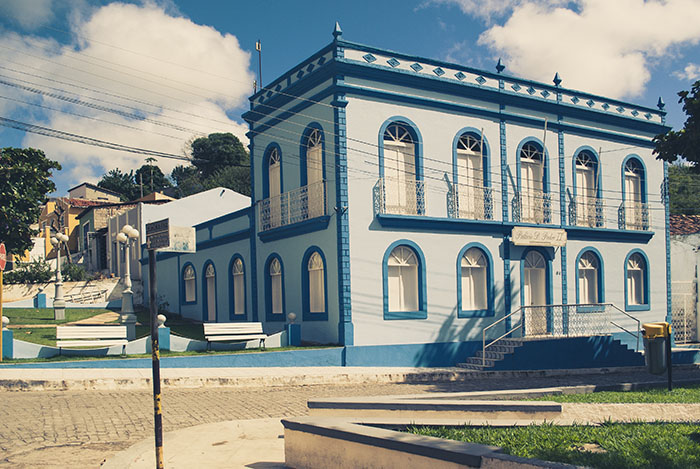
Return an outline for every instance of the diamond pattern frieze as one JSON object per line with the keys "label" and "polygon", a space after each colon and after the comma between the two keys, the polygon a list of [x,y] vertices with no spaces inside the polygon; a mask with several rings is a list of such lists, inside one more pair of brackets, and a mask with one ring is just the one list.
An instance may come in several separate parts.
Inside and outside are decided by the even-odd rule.
{"label": "diamond pattern frieze", "polygon": [[389,58],[391,59],[387,60],[387,64],[394,68],[401,64],[400,63],[397,59],[393,58]]}
{"label": "diamond pattern frieze", "polygon": [[361,57],[367,62],[370,63],[377,61],[376,57],[369,53]]}
{"label": "diamond pattern frieze", "polygon": [[445,73],[445,72],[442,68],[438,67],[437,66],[434,70],[433,68],[433,73],[439,77],[444,75]]}
{"label": "diamond pattern frieze", "polygon": [[424,68],[418,63],[414,63],[410,65],[410,68],[414,70],[415,72],[419,72]]}
{"label": "diamond pattern frieze", "polygon": [[483,76],[479,76],[475,78],[475,80],[479,85],[483,85],[486,81],[486,80]]}

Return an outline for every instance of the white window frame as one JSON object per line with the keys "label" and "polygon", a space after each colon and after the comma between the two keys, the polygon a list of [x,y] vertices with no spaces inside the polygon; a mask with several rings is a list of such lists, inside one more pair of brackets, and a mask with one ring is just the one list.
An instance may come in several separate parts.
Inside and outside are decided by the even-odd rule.
{"label": "white window frame", "polygon": [[185,295],[184,300],[187,303],[191,303],[196,301],[196,273],[192,265],[187,265],[183,272],[184,294]]}
{"label": "white window frame", "polygon": [[415,312],[420,310],[420,304],[419,265],[418,254],[410,247],[403,245],[399,245],[392,250],[387,261],[388,303],[388,312]]}
{"label": "white window frame", "polygon": [[463,255],[460,260],[461,303],[460,307],[462,311],[476,311],[487,310],[489,305],[488,290],[488,267],[488,260],[483,250],[477,247],[470,247]]}

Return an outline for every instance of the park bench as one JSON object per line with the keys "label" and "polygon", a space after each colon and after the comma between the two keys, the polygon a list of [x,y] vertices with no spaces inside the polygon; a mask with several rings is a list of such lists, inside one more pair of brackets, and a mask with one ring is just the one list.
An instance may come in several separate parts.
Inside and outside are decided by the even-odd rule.
{"label": "park bench", "polygon": [[127,337],[127,330],[126,326],[107,325],[91,325],[87,326],[77,325],[75,326],[57,326],[56,331],[56,345],[59,349],[59,355],[62,348],[83,347],[108,347],[118,345],[122,345],[122,355],[124,355],[126,346],[128,342]]}
{"label": "park bench", "polygon": [[252,340],[260,340],[260,348],[264,348],[264,343],[267,336],[263,331],[262,323],[258,322],[254,323],[250,322],[241,322],[239,323],[204,323],[203,325],[205,338],[207,342],[207,349],[209,350],[211,346],[211,342],[217,341],[234,342],[242,342]]}

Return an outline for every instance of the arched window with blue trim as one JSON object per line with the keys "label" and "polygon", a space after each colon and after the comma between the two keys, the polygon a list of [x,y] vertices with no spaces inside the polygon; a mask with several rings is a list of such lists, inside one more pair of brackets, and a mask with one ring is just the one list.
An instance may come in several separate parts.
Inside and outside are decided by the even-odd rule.
{"label": "arched window with blue trim", "polygon": [[604,302],[603,263],[601,257],[594,250],[589,248],[580,252],[577,261],[577,304],[599,304]]}
{"label": "arched window with blue trim", "polygon": [[458,135],[454,143],[454,159],[455,171],[453,176],[455,183],[457,217],[471,219],[492,219],[492,203],[490,190],[488,186],[488,161],[487,146],[482,134],[474,131],[465,131]]}
{"label": "arched window with blue trim", "polygon": [[315,246],[308,249],[304,255],[302,261],[303,314],[304,320],[327,320],[327,290],[326,267],[325,259],[321,250]]}
{"label": "arched window with blue trim", "polygon": [[516,197],[514,216],[517,221],[528,223],[551,223],[551,208],[547,185],[547,171],[546,156],[543,152],[543,146],[534,140],[529,140],[520,146],[518,160],[519,171],[518,176],[519,193]]}
{"label": "arched window with blue trim", "polygon": [[384,291],[384,319],[423,319],[427,317],[425,274],[425,262],[421,251],[416,244],[409,241],[401,241],[391,245],[385,254],[383,263]]}
{"label": "arched window with blue trim", "polygon": [[383,180],[383,213],[416,215],[424,213],[424,197],[421,168],[419,164],[419,142],[417,138],[417,131],[408,123],[400,121],[393,121],[385,127],[381,140],[382,158],[380,162],[380,170]]}
{"label": "arched window with blue trim", "polygon": [[282,186],[282,168],[281,151],[278,145],[273,143],[269,145],[265,152],[263,172],[263,195],[264,199],[261,203],[260,211],[261,215],[261,229],[266,230],[278,227],[284,224],[282,218],[282,206],[281,202]]}
{"label": "arched window with blue trim", "polygon": [[231,315],[230,319],[234,320],[237,319],[244,318],[246,313],[245,282],[245,266],[242,257],[238,255],[235,255],[231,263]]}
{"label": "arched window with blue trim", "polygon": [[480,317],[493,315],[493,275],[490,255],[483,246],[472,243],[464,248],[460,253],[457,266],[458,282],[458,317]]}
{"label": "arched window with blue trim", "polygon": [[307,187],[307,210],[308,218],[314,218],[320,216],[325,215],[325,194],[324,181],[325,177],[324,160],[324,137],[323,132],[320,126],[315,125],[308,128],[303,134],[301,147],[304,157],[303,159],[301,179],[302,185]]}
{"label": "arched window with blue trim", "polygon": [[649,230],[649,216],[647,203],[646,186],[646,177],[644,165],[640,159],[635,156],[630,156],[625,159],[623,166],[623,205],[620,211],[620,228],[634,230]]}
{"label": "arched window with blue trim", "polygon": [[284,272],[282,262],[278,255],[272,254],[266,263],[265,279],[266,301],[266,319],[269,321],[284,321],[284,305],[285,301],[284,294]]}
{"label": "arched window with blue trim", "polygon": [[571,223],[577,226],[599,227],[603,226],[604,220],[600,196],[600,181],[598,157],[589,149],[584,149],[577,152],[574,158],[574,199],[573,211],[570,211],[570,219]]}
{"label": "arched window with blue trim", "polygon": [[216,273],[214,265],[210,260],[205,264],[204,271],[203,285],[204,295],[204,307],[203,311],[204,321],[216,322],[217,318],[217,303],[216,280]]}
{"label": "arched window with blue trim", "polygon": [[196,303],[196,273],[193,265],[189,263],[184,266],[182,273],[183,297],[183,303]]}
{"label": "arched window with blue trim", "polygon": [[649,300],[649,267],[647,258],[642,251],[636,250],[629,253],[625,261],[625,272],[626,276],[625,291],[625,301],[626,309],[634,311],[649,310],[650,305]]}

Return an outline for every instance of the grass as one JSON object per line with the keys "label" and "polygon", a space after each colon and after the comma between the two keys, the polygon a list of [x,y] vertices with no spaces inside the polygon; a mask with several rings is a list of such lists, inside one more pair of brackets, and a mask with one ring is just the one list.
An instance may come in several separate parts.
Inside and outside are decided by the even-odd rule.
{"label": "grass", "polygon": [[700,403],[700,385],[686,385],[688,386],[676,387],[670,392],[665,388],[655,388],[637,391],[605,391],[582,394],[566,394],[550,395],[534,398],[528,398],[528,400],[553,401],[563,403]]}
{"label": "grass", "polygon": [[93,309],[89,308],[72,308],[66,309],[66,318],[63,320],[54,320],[54,312],[52,308],[43,308],[39,309],[33,308],[3,308],[3,315],[10,319],[10,325],[52,325],[63,324],[88,318],[101,314],[111,312],[111,310],[102,308]]}
{"label": "grass", "polygon": [[506,453],[517,456],[601,468],[629,469],[652,468],[679,469],[700,468],[700,425],[684,423],[614,423],[608,422],[599,426],[574,425],[565,427],[548,424],[519,427],[413,427],[406,430],[411,433],[482,444],[500,446]]}

